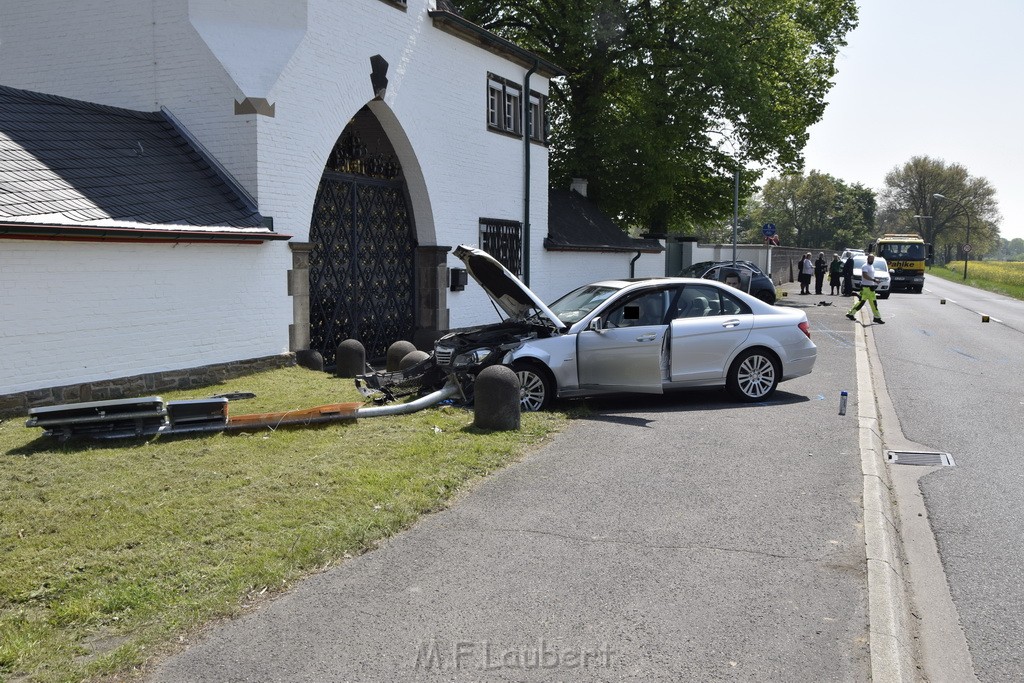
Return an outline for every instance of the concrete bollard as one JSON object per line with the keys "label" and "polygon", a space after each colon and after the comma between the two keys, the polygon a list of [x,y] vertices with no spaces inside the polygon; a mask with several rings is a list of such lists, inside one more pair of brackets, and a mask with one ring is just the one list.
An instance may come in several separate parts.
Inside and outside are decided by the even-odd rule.
{"label": "concrete bollard", "polygon": [[354,377],[366,371],[365,352],[365,347],[357,340],[351,339],[347,339],[338,344],[336,355],[336,367],[335,374],[339,377]]}
{"label": "concrete bollard", "polygon": [[399,340],[391,344],[388,348],[386,354],[386,371],[391,372],[399,370],[401,360],[408,354],[416,350],[415,345],[411,342],[403,340]]}
{"label": "concrete bollard", "polygon": [[296,363],[301,367],[317,371],[324,371],[324,359],[319,351],[311,349],[303,349],[296,351]]}
{"label": "concrete bollard", "polygon": [[477,376],[474,387],[474,426],[483,429],[498,431],[519,430],[521,422],[521,408],[520,401],[521,385],[515,372],[506,365],[493,365],[482,370]]}
{"label": "concrete bollard", "polygon": [[419,350],[414,350],[403,357],[399,363],[399,370],[405,370],[414,366],[430,357],[429,353]]}

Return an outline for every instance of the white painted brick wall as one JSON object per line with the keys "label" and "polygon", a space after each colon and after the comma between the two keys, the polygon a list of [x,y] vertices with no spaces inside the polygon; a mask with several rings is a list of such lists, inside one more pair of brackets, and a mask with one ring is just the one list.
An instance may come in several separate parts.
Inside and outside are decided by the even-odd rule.
{"label": "white painted brick wall", "polygon": [[[257,199],[262,213],[275,219],[275,228],[306,242],[316,191],[327,156],[351,117],[371,100],[370,57],[379,53],[390,63],[385,100],[371,103],[397,150],[408,180],[421,245],[477,244],[479,218],[524,220],[523,143],[486,129],[486,76],[489,71],[521,84],[526,70],[432,26],[428,0],[409,0],[407,12],[375,0],[307,0],[305,33],[278,74],[263,79],[267,92],[243,92],[231,75],[238,67],[219,63],[215,54],[237,54],[237,49],[214,51],[190,22],[190,6],[204,11],[225,0],[0,0],[0,84],[151,112],[165,105]],[[257,246],[129,245],[5,241],[0,250],[0,287],[15,294],[0,301],[0,393],[269,355],[286,351],[292,306],[284,285],[291,254],[283,242]],[[545,253],[548,173],[546,148],[531,144],[531,284],[547,301],[588,280],[627,276],[631,254],[610,255]],[[494,319],[493,307],[474,284],[463,293],[448,293],[453,327]],[[239,41],[254,34],[245,22],[268,26],[279,7],[262,0],[239,22]],[[266,96],[276,107],[275,118],[232,113],[235,99]],[[661,255],[640,259],[636,274],[661,274]],[[547,94],[547,80],[534,75],[530,88]],[[260,45],[253,44],[253,60],[260,60]],[[245,87],[256,87],[249,69]]]}
{"label": "white painted brick wall", "polygon": [[79,382],[96,381],[140,373],[186,368],[287,352],[287,327],[282,335],[281,322],[290,316],[290,300],[284,296],[290,253],[283,242],[259,245],[167,244],[117,244],[3,240],[0,249],[0,341],[0,394]]}

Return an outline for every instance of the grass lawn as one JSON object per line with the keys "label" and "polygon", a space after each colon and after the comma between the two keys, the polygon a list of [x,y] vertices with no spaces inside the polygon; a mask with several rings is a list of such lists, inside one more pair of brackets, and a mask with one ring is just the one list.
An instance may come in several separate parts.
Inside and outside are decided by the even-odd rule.
{"label": "grass lawn", "polygon": [[[465,484],[513,461],[563,427],[567,416],[554,412],[524,414],[519,432],[489,433],[472,428],[472,411],[447,405],[404,416],[371,418],[313,428],[107,442],[80,441],[61,444],[24,425],[24,418],[0,422],[0,681],[73,681],[129,674],[208,620],[237,613],[258,597],[286,589],[295,580],[372,548],[375,542],[411,525],[420,515],[441,508]],[[363,400],[350,381],[296,367],[254,375],[196,391],[163,393],[164,399],[197,398],[229,391],[254,391],[257,398],[230,404],[233,415],[294,409],[329,403]]]}

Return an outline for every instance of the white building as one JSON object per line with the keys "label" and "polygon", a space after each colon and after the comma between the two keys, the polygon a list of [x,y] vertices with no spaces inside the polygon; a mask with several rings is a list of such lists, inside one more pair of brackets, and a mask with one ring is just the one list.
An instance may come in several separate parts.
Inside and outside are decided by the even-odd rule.
{"label": "white building", "polygon": [[[480,244],[521,273],[545,299],[599,276],[626,276],[635,248],[621,246],[598,253],[547,249],[548,186],[545,108],[551,80],[560,68],[465,21],[443,0],[286,0],[0,0],[0,181],[0,413],[32,405],[104,398],[197,384],[210,376],[288,361],[294,351],[313,348],[331,364],[337,343],[350,336],[362,340],[371,358],[396,339],[429,340],[441,330],[494,318],[493,310],[476,284],[451,292],[448,271],[462,265],[447,252],[458,243]],[[634,274],[663,274],[663,258],[648,246]],[[220,202],[202,203],[211,185],[220,191]],[[96,136],[89,121],[94,114],[106,128]],[[187,158],[197,165],[171,179]],[[40,92],[78,102],[35,97]]]}

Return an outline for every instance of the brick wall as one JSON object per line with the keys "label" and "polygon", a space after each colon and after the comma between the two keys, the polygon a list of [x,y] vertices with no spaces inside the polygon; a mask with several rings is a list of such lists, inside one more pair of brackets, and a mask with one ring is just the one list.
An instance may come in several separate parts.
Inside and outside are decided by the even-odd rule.
{"label": "brick wall", "polygon": [[[368,102],[397,152],[405,174],[420,245],[477,244],[480,217],[524,221],[523,142],[486,130],[486,79],[489,72],[521,84],[526,69],[432,26],[428,0],[409,0],[407,11],[373,0],[313,2],[266,0],[37,0],[31,3],[5,3],[0,28],[0,62],[4,84],[112,105],[151,111],[165,105],[258,201],[260,212],[274,219],[275,229],[306,242],[317,188],[327,156],[350,119]],[[288,351],[292,306],[285,283],[290,257],[286,243],[245,246],[185,245],[118,245],[6,240],[0,253],[0,286],[15,295],[0,300],[0,395],[274,355]],[[628,275],[631,254],[549,254],[542,250],[547,221],[547,149],[531,144],[530,204],[532,285],[547,300],[589,280]],[[476,286],[448,295],[451,327],[494,319],[493,306]],[[389,85],[382,100],[373,101],[369,59],[378,53],[387,60]],[[275,117],[234,114],[234,101],[262,96],[275,105]],[[637,274],[662,274],[661,255],[638,261]],[[534,75],[530,88],[547,94],[547,80]],[[449,255],[449,268],[462,265]]]}
{"label": "brick wall", "polygon": [[47,387],[98,381],[145,372],[157,372],[287,353],[287,323],[291,312],[284,276],[291,258],[285,243],[271,242],[258,245],[170,244],[119,244],[4,240],[0,255],[0,347],[0,395]]}

